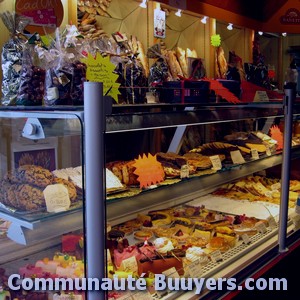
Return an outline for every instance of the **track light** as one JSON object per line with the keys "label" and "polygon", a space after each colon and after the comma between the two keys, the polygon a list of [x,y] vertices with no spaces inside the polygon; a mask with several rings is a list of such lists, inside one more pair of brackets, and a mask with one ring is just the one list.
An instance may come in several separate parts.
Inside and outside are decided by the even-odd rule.
{"label": "track light", "polygon": [[284,31],[282,34],[283,37],[286,37],[287,35],[286,31],[285,33]]}
{"label": "track light", "polygon": [[175,13],[176,16],[181,17],[181,9],[177,9],[179,10]]}
{"label": "track light", "polygon": [[258,31],[259,36],[260,35],[263,35],[263,32],[262,31]]}
{"label": "track light", "polygon": [[227,27],[228,30],[233,30],[233,24],[231,23],[229,23]]}
{"label": "track light", "polygon": [[207,22],[207,18],[209,17],[205,16],[201,19],[201,23],[206,24]]}
{"label": "track light", "polygon": [[147,8],[147,0],[143,0],[141,4],[139,6],[143,8]]}

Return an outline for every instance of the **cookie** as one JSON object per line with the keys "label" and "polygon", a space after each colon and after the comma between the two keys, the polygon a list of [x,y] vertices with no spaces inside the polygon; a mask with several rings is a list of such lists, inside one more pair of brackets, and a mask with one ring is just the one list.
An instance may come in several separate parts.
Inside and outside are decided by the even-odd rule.
{"label": "cookie", "polygon": [[4,180],[11,184],[18,183],[20,183],[20,179],[19,181],[16,170],[12,170],[10,171],[9,171],[4,175],[3,180]]}
{"label": "cookie", "polygon": [[17,205],[16,207],[21,210],[32,211],[41,209],[46,207],[45,199],[44,198],[43,192],[40,188],[34,187],[28,184],[19,184],[15,192],[15,196]]}
{"label": "cookie", "polygon": [[1,186],[6,188],[3,197],[3,202],[4,204],[15,208],[22,211],[33,211],[38,210],[46,206],[42,190],[36,187],[32,186],[28,184],[10,184],[6,183],[7,184]]}
{"label": "cookie", "polygon": [[16,170],[16,174],[18,179],[21,183],[34,185],[41,188],[44,188],[51,184],[52,184],[54,178],[51,172],[48,170],[39,166],[31,165],[24,165],[20,167]]}

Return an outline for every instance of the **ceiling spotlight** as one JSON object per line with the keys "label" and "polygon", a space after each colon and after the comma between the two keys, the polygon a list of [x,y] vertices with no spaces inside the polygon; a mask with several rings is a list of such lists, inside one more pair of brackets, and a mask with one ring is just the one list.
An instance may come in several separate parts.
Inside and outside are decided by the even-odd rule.
{"label": "ceiling spotlight", "polygon": [[209,17],[205,16],[201,19],[201,23],[206,24],[207,22],[207,18]]}
{"label": "ceiling spotlight", "polygon": [[287,35],[286,31],[285,33],[284,31],[282,34],[283,37],[286,37]]}
{"label": "ceiling spotlight", "polygon": [[147,8],[147,0],[143,0],[141,4],[139,6],[143,8]]}
{"label": "ceiling spotlight", "polygon": [[262,31],[258,31],[259,36],[260,35],[263,35],[263,32]]}
{"label": "ceiling spotlight", "polygon": [[176,16],[181,17],[181,9],[177,9],[179,10],[175,13]]}
{"label": "ceiling spotlight", "polygon": [[233,24],[231,23],[229,23],[227,27],[228,30],[233,30]]}

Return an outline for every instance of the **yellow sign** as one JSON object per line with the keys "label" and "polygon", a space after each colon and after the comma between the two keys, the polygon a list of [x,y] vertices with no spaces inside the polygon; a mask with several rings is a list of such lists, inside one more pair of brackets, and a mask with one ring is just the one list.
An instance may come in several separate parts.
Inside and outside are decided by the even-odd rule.
{"label": "yellow sign", "polygon": [[110,57],[103,57],[98,52],[95,57],[89,53],[87,57],[82,59],[82,63],[83,61],[87,66],[86,79],[93,82],[103,82],[103,91],[104,95],[110,96],[114,98],[118,103],[118,96],[119,92],[118,87],[119,89],[120,84],[116,82],[118,78],[118,75],[114,73],[115,68],[114,64],[110,62]]}

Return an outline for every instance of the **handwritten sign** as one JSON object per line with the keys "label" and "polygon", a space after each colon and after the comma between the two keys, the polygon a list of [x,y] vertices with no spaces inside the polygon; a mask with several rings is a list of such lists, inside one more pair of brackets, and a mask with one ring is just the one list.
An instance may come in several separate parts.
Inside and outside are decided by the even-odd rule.
{"label": "handwritten sign", "polygon": [[53,185],[48,185],[43,192],[46,204],[47,210],[49,212],[58,212],[67,210],[70,206],[70,199],[68,189],[62,184],[51,184]]}
{"label": "handwritten sign", "polygon": [[60,26],[63,20],[64,12],[63,6],[61,0],[16,0],[15,9],[17,14],[25,16],[29,18],[30,22],[26,29],[26,30],[32,34],[36,32],[42,35],[49,34],[54,32],[56,28]]}
{"label": "handwritten sign", "polygon": [[238,150],[233,150],[235,151],[230,151],[230,155],[232,160],[234,164],[241,164],[245,163],[245,161],[240,151]]}
{"label": "handwritten sign", "polygon": [[109,95],[113,97],[118,102],[118,96],[119,92],[118,88],[120,84],[116,82],[118,78],[118,75],[114,73],[115,65],[111,63],[109,57],[104,57],[98,52],[95,57],[89,53],[87,57],[81,60],[87,65],[87,71],[86,76],[87,80],[94,82],[103,82],[103,91],[105,95]]}
{"label": "handwritten sign", "polygon": [[256,91],[255,97],[254,98],[254,102],[268,102],[269,100],[269,98],[266,91]]}

